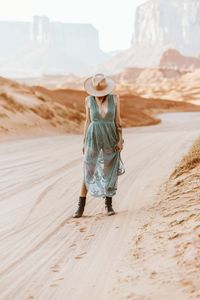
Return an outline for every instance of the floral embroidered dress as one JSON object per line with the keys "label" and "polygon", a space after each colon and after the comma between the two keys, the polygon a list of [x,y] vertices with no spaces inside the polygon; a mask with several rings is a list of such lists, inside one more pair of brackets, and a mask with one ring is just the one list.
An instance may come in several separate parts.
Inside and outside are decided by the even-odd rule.
{"label": "floral embroidered dress", "polygon": [[118,176],[125,173],[125,169],[123,161],[122,161],[120,152],[115,150],[115,146],[117,145],[118,141],[118,134],[115,123],[115,112],[116,108],[113,95],[109,93],[108,98],[108,111],[104,117],[100,114],[98,105],[94,96],[89,96],[89,100],[90,118],[91,121],[87,129],[84,144],[84,165],[83,163],[84,171],[84,178],[87,189],[90,194],[95,197],[104,197],[109,196],[111,197],[116,194],[117,186]]}

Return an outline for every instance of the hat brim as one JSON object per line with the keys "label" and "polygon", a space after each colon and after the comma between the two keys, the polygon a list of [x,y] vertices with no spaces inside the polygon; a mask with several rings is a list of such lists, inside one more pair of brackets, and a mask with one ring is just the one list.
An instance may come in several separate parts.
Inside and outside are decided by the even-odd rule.
{"label": "hat brim", "polygon": [[106,86],[106,88],[102,90],[98,90],[94,89],[92,82],[92,78],[94,77],[90,77],[86,79],[84,83],[84,87],[86,91],[89,95],[98,96],[104,96],[110,93],[114,89],[115,85],[115,83],[112,78],[108,77],[106,77],[107,88]]}

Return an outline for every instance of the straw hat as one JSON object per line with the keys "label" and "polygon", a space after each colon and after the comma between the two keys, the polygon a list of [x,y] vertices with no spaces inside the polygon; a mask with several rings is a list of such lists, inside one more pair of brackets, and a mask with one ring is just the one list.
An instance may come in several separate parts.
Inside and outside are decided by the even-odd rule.
{"label": "straw hat", "polygon": [[95,96],[100,96],[98,97],[104,96],[110,93],[113,89],[115,85],[114,81],[109,77],[104,75],[105,74],[97,73],[99,74],[95,74],[95,75],[88,78],[84,81],[84,87],[88,94]]}

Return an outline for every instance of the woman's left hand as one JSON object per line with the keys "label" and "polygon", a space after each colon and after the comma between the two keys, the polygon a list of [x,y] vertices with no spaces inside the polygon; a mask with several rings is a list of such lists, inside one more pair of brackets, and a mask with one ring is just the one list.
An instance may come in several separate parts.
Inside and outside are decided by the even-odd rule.
{"label": "woman's left hand", "polygon": [[121,141],[119,141],[116,146],[115,149],[117,151],[121,152],[123,148],[123,142]]}

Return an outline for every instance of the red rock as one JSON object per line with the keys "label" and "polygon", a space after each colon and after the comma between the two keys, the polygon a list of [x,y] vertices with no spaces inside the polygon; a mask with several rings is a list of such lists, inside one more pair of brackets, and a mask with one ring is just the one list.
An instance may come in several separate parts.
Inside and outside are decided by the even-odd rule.
{"label": "red rock", "polygon": [[166,51],[165,51],[162,56],[160,60],[160,67],[163,68],[171,69],[188,70],[194,70],[200,68],[200,58],[196,57],[190,57],[184,56],[178,51],[174,49],[170,49]]}

